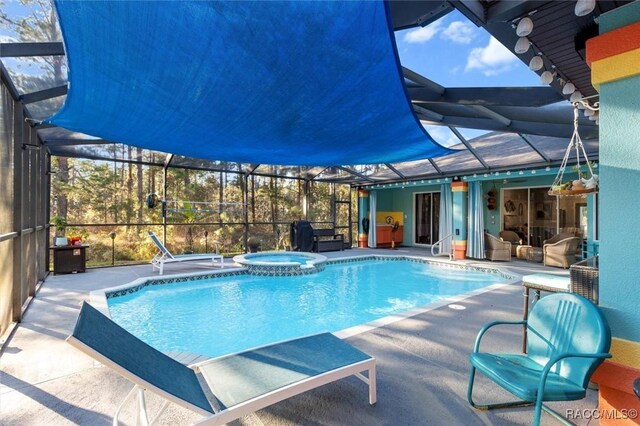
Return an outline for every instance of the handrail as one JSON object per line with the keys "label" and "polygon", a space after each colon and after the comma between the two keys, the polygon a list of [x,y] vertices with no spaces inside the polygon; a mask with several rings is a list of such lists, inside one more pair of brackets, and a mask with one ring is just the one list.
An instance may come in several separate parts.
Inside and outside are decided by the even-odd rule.
{"label": "handrail", "polygon": [[[453,239],[452,238],[453,234],[451,233],[442,238],[435,243],[431,246],[431,252],[432,256],[442,256],[446,255],[449,256],[449,260],[452,260],[453,256],[452,251],[448,253],[441,253],[440,249],[441,245],[442,242],[449,238]],[[437,246],[439,250],[437,254],[435,253],[435,249]]]}
{"label": "handrail", "polygon": [[18,232],[9,232],[11,233],[1,234],[0,237],[0,242],[16,238],[20,235],[19,234]]}

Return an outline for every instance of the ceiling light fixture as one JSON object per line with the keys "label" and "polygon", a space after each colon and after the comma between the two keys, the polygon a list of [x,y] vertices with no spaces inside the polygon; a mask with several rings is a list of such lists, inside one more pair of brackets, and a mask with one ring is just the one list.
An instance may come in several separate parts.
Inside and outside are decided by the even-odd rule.
{"label": "ceiling light fixture", "polygon": [[532,33],[533,27],[533,23],[530,17],[524,17],[519,21],[516,29],[516,33],[519,37],[523,37],[527,36]]}
{"label": "ceiling light fixture", "polygon": [[592,12],[595,8],[596,4],[596,0],[577,0],[575,8],[575,14],[578,16],[583,16],[587,15]]}
{"label": "ceiling light fixture", "polygon": [[527,37],[520,37],[516,43],[514,50],[516,54],[522,54],[526,53],[529,49],[531,45],[531,43]]}
{"label": "ceiling light fixture", "polygon": [[563,95],[570,95],[574,93],[576,89],[574,84],[570,82],[567,82],[563,87],[562,91]]}
{"label": "ceiling light fixture", "polygon": [[571,95],[569,99],[572,103],[582,99],[583,95],[579,90],[575,90]]}
{"label": "ceiling light fixture", "polygon": [[541,74],[540,79],[543,84],[550,84],[552,83],[555,76],[555,73],[551,73],[553,72],[546,70],[548,71],[545,71]]}
{"label": "ceiling light fixture", "polygon": [[533,71],[538,71],[544,67],[544,62],[541,56],[537,55],[530,60],[529,64],[529,68]]}

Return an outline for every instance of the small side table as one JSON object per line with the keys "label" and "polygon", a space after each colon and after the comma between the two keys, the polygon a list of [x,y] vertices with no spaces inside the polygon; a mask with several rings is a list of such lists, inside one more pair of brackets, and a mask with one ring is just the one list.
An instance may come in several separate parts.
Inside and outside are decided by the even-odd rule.
{"label": "small side table", "polygon": [[[570,285],[570,278],[567,276],[561,276],[539,273],[523,276],[522,283],[524,290],[523,320],[528,320],[529,302],[529,295],[530,289],[535,289],[535,301],[540,300],[540,291],[553,292],[568,292]],[[527,350],[526,345],[527,333],[527,329],[525,324],[523,331],[523,335],[522,348],[524,354]]]}
{"label": "small side table", "polygon": [[528,250],[533,247],[529,245],[518,245],[516,248],[516,255],[517,259],[524,260],[526,260],[528,251]]}
{"label": "small side table", "polygon": [[70,246],[53,246],[49,249],[53,251],[53,274],[57,274],[63,273],[86,272],[86,249],[89,245],[74,246],[68,245]]}
{"label": "small side table", "polygon": [[570,266],[570,291],[583,296],[590,300],[597,305],[599,302],[599,256],[595,256],[574,264]]}
{"label": "small side table", "polygon": [[533,262],[541,263],[543,260],[543,249],[538,247],[528,247],[525,252],[526,260]]}

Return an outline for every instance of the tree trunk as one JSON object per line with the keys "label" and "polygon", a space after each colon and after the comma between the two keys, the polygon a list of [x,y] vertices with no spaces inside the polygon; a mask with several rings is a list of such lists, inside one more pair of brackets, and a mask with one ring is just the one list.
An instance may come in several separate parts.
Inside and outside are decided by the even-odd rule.
{"label": "tree trunk", "polygon": [[142,148],[136,148],[136,159],[138,162],[136,166],[137,168],[137,199],[138,203],[137,216],[137,223],[142,223],[143,221],[144,199],[143,182],[143,168],[141,163],[142,159]]}
{"label": "tree trunk", "polygon": [[[68,158],[64,157],[58,157],[58,169],[56,173],[57,180],[61,183],[63,187],[68,183],[69,179],[69,167]],[[68,212],[68,199],[65,191],[60,191],[57,195],[57,215],[62,217],[66,219]]]}
{"label": "tree trunk", "polygon": [[269,199],[271,216],[272,228],[274,235],[277,230],[277,226],[275,222],[277,221],[277,207],[276,203],[277,195],[277,184],[272,176],[269,182],[270,189],[269,194],[270,194]]}
{"label": "tree trunk", "polygon": [[[126,212],[126,222],[130,223],[133,216],[133,207],[132,203],[133,197],[133,164],[129,162],[127,165],[127,169],[128,174],[127,179],[127,189],[126,206],[125,204]],[[133,155],[133,147],[129,145],[127,147],[127,159],[131,162]]]}
{"label": "tree trunk", "polygon": [[219,180],[218,197],[218,210],[219,226],[222,226],[222,214],[223,208],[222,210],[224,199],[224,186],[225,184],[224,179],[225,175],[224,172],[220,172]]}

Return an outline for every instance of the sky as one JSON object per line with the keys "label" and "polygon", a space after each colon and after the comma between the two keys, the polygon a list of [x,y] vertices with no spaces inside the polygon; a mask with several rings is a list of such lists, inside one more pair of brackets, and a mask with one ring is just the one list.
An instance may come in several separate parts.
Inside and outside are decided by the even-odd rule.
{"label": "sky", "polygon": [[[425,27],[399,31],[395,33],[396,44],[402,65],[445,87],[469,87],[542,86],[539,76],[528,68],[513,51],[505,47],[482,28],[477,27],[455,9],[454,11]],[[460,143],[459,139],[446,127],[425,125],[426,129],[437,142],[449,146]],[[487,131],[459,128],[464,137],[469,139],[487,133]]]}
{"label": "sky", "polygon": [[396,43],[402,65],[419,73],[445,87],[506,86],[540,86],[539,77],[522,62],[512,50],[506,48],[483,29],[477,27],[456,10],[425,27],[395,32]]}

